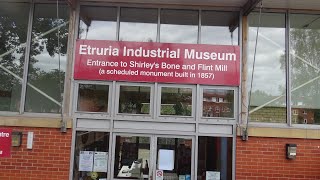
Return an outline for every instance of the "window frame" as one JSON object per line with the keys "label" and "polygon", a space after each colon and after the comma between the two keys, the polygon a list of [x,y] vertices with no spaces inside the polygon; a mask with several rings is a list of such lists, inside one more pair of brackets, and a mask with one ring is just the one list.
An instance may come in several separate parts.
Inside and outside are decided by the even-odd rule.
{"label": "window frame", "polygon": [[[192,85],[174,84],[158,84],[157,88],[158,92],[157,100],[157,111],[156,116],[158,119],[167,120],[172,120],[174,121],[183,119],[196,121],[195,120],[196,116],[195,112],[196,114],[196,85]],[[162,96],[161,98],[162,89],[163,87],[174,88],[187,88],[191,89],[192,97],[191,105],[192,109],[191,112],[191,116],[172,115],[161,115],[161,104]]]}
{"label": "window frame", "polygon": [[[291,63],[292,61],[290,55],[290,32],[291,28],[290,26],[291,18],[290,18],[292,14],[318,15],[320,15],[319,11],[294,10],[289,10],[265,9],[261,12],[264,13],[284,13],[285,15],[285,62],[286,60],[285,65],[286,84],[285,86],[286,90],[286,94],[285,101],[287,105],[286,106],[286,122],[284,123],[279,123],[257,122],[250,122],[250,116],[247,115],[247,121],[249,118],[249,124],[256,127],[262,127],[285,128],[297,128],[301,129],[303,128],[314,129],[318,129],[320,124],[304,124],[294,123],[295,119],[291,116],[295,116],[294,111],[292,108],[294,107],[291,103],[291,97],[292,93],[291,80],[292,74],[291,67]],[[242,103],[243,103],[247,104],[246,99],[241,99]],[[258,9],[256,9],[252,12],[256,12],[259,13]],[[243,69],[242,68],[241,73],[242,74]],[[249,24],[247,24],[248,26],[249,28]],[[246,84],[242,84],[242,86],[244,85]]]}
{"label": "window frame", "polygon": [[[25,57],[23,61],[24,63],[23,70],[23,74],[21,78],[20,105],[18,112],[10,111],[0,111],[0,115],[11,116],[24,115],[28,117],[42,117],[57,118],[61,117],[61,113],[65,112],[69,112],[69,104],[71,104],[71,100],[68,105],[65,102],[65,97],[68,93],[67,92],[66,86],[68,79],[66,74],[63,80],[64,80],[63,87],[63,95],[62,102],[60,102],[62,107],[61,112],[55,113],[29,112],[25,111],[26,97],[27,93],[26,93],[29,69],[30,52],[32,37],[32,33],[34,18],[35,6],[38,4],[50,4],[55,5],[57,4],[48,0],[43,1],[37,0],[32,1],[30,0],[17,0],[13,1],[4,1],[0,3],[7,3],[11,4],[18,3],[26,3],[29,9],[28,18],[27,24],[28,24],[26,35],[27,35],[25,44],[26,44],[25,48],[25,52],[23,53]],[[67,44],[68,48],[72,43],[73,45],[72,38],[70,31],[70,27],[68,27],[68,40]],[[75,17],[70,16],[71,11],[69,7],[68,17],[68,23]],[[74,52],[70,51],[65,55],[68,62],[72,56],[69,54]],[[66,73],[72,70],[66,64],[66,66]],[[59,2],[59,5],[67,5],[67,3],[63,2]]]}
{"label": "window frame", "polygon": [[[238,105],[238,97],[237,99],[238,93],[238,88],[236,87],[227,87],[213,86],[209,86],[205,85],[207,86],[201,86],[199,91],[200,95],[199,101],[200,105],[198,114],[199,118],[199,121],[202,123],[218,123],[216,122],[223,123],[231,123],[237,120],[238,108],[237,103]],[[205,89],[214,90],[224,90],[228,91],[229,90],[233,91],[233,99],[234,97],[233,104],[233,117],[204,117],[203,114],[203,101],[204,99],[203,94]],[[219,108],[220,114],[222,111],[223,110]],[[214,102],[217,103],[221,103],[218,101]],[[216,108],[214,108],[213,111],[216,111]]]}
{"label": "window frame", "polygon": [[[114,109],[115,119],[138,120],[136,119],[151,119],[153,115],[154,112],[153,105],[155,103],[154,96],[154,87],[155,85],[151,83],[145,83],[127,82],[116,82],[115,95],[115,101],[114,105],[115,105]],[[150,109],[149,114],[137,114],[123,113],[119,113],[120,94],[120,86],[133,86],[150,87]]]}
{"label": "window frame", "polygon": [[[113,99],[113,95],[112,97],[113,91],[113,83],[111,82],[105,81],[107,82],[97,81],[77,81],[73,84],[75,85],[73,103],[73,114],[77,117],[79,117],[84,118],[82,117],[92,118],[96,116],[107,117],[109,118],[111,115],[112,108],[111,107]],[[98,112],[82,111],[78,111],[78,106],[79,88],[80,84],[99,85],[107,85],[109,86],[108,99],[108,108],[107,112]]]}

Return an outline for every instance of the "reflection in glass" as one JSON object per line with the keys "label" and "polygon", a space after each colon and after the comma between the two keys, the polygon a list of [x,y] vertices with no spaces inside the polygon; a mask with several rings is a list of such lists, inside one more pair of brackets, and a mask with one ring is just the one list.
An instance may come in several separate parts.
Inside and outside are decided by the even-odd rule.
{"label": "reflection in glass", "polygon": [[192,89],[190,88],[180,88],[166,87],[162,87],[161,90],[161,115],[172,115],[187,116],[191,116],[192,114]]}
{"label": "reflection in glass", "polygon": [[228,137],[208,137],[200,136],[198,142],[198,165],[197,180],[207,179],[206,175],[217,175],[222,180],[232,180],[232,138]]}
{"label": "reflection in glass", "polygon": [[[75,147],[73,178],[75,180],[83,179],[83,180],[87,179],[91,179],[91,173],[96,172],[99,178],[107,178],[107,174],[108,160],[110,158],[109,149],[109,133],[103,132],[78,131],[76,134]],[[92,158],[92,161],[87,161],[87,163],[81,163],[85,156],[89,157],[88,159]],[[89,168],[88,165],[93,165],[93,167]]]}
{"label": "reflection in glass", "polygon": [[178,138],[165,138],[159,137],[157,140],[157,170],[164,170],[164,180],[169,179],[173,180],[184,179],[190,179],[191,175],[191,171],[192,147],[192,140],[190,139]]}
{"label": "reflection in glass", "polygon": [[148,179],[149,177],[150,142],[150,137],[126,136],[117,136],[116,139],[115,155],[114,172],[114,178],[127,179]]}
{"label": "reflection in glass", "polygon": [[[36,4],[35,8],[32,31],[32,40],[28,73],[28,82],[40,90],[35,90],[29,86],[27,87],[25,111],[30,112],[55,113],[61,112],[60,106],[61,106],[64,80],[65,74],[68,33],[68,22],[69,10],[66,5],[60,5],[59,12],[60,19],[56,19],[56,4]],[[61,26],[60,30],[59,45],[58,47],[58,27]],[[61,50],[59,55],[59,46]]]}
{"label": "reflection in glass", "polygon": [[226,117],[230,118],[234,117],[234,92],[233,90],[229,90],[209,89],[204,89],[203,92],[203,105],[202,103],[203,109],[203,117]]}
{"label": "reflection in glass", "polygon": [[100,40],[116,40],[116,32],[117,12],[117,8],[113,7],[101,7],[85,6],[81,6],[80,11],[79,35],[79,39]]}
{"label": "reflection in glass", "polygon": [[78,111],[98,112],[107,112],[108,110],[109,85],[101,85],[85,84],[81,84],[79,85],[78,102]]}
{"label": "reflection in glass", "polygon": [[0,111],[19,111],[20,106],[21,88],[21,80],[18,78],[22,78],[23,74],[23,70],[25,55],[25,47],[17,47],[21,45],[26,42],[28,22],[29,9],[29,5],[24,3],[0,3]]}
{"label": "reflection in glass", "polygon": [[[249,116],[250,121],[257,122],[286,123],[286,101],[285,97],[286,93],[285,54],[285,14],[275,13],[262,13],[261,18],[261,24],[257,46],[257,50],[253,84]],[[252,68],[256,37],[256,32],[259,21],[259,13],[251,13],[249,16],[249,42],[248,44],[249,48],[247,68],[248,69],[247,78],[247,89],[249,93],[252,73]]]}
{"label": "reflection in glass", "polygon": [[158,13],[157,9],[152,9],[132,8],[121,8],[120,23],[120,41],[130,41],[151,42],[155,42],[156,40],[157,28],[157,21]]}
{"label": "reflection in glass", "polygon": [[119,113],[140,114],[149,114],[150,112],[150,94],[151,88],[146,86],[120,86],[119,110]]}
{"label": "reflection in glass", "polygon": [[230,27],[231,27],[239,21],[239,12],[228,12],[208,11],[202,11],[201,18],[201,43],[204,44],[230,45],[238,45],[238,27],[234,27],[233,31],[231,33],[230,31]]}
{"label": "reflection in glass", "polygon": [[319,59],[320,55],[320,23],[319,21],[320,15],[291,14],[290,33],[290,37],[291,79],[291,90],[292,88],[291,99],[292,106],[291,111],[292,115],[291,117],[293,123],[304,124],[320,124],[320,70],[320,63]]}
{"label": "reflection in glass", "polygon": [[160,32],[160,42],[181,43],[190,43],[195,44],[197,43],[198,31],[199,18],[198,17],[198,11],[192,10],[179,10],[163,9],[165,10],[161,10],[161,16],[160,21],[161,19]]}

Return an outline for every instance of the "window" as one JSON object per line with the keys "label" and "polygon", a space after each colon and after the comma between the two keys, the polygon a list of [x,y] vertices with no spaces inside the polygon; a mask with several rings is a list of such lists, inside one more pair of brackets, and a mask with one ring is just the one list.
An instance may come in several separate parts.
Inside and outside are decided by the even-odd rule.
{"label": "window", "polygon": [[117,12],[117,8],[115,7],[103,7],[85,6],[81,6],[80,11],[79,35],[79,39],[103,40],[116,40]]}
{"label": "window", "polygon": [[[249,118],[251,122],[255,122],[286,123],[286,79],[285,36],[285,14],[279,13],[262,13],[261,18],[261,22],[257,47],[255,68],[251,94],[251,101],[249,109]],[[247,84],[248,93],[250,89],[251,78],[256,36],[259,18],[259,13],[251,13],[248,18],[249,24],[249,40],[248,44],[249,48],[247,68],[248,69]]]}
{"label": "window", "polygon": [[98,112],[108,112],[109,87],[108,85],[104,85],[84,84],[80,84],[79,86],[78,99],[78,103],[77,110],[79,111]]}
{"label": "window", "polygon": [[291,109],[297,109],[302,110],[304,116],[308,116],[308,120],[301,116],[298,117],[297,124],[320,124],[320,81],[319,77],[320,73],[320,63],[319,59],[320,55],[320,20],[319,22],[320,15],[318,14],[309,15],[303,14],[290,14],[290,44],[291,76]]}
{"label": "window", "polygon": [[14,111],[18,112],[20,107],[21,91],[22,86],[23,70],[24,63],[25,57],[25,46],[18,47],[26,42],[28,25],[29,5],[24,3],[5,3],[1,2],[0,5],[0,83],[0,111]]}
{"label": "window", "polygon": [[156,42],[157,30],[157,21],[158,13],[157,9],[152,9],[130,8],[121,8],[120,23],[120,41],[130,41],[151,42]]}
{"label": "window", "polygon": [[166,87],[162,87],[161,90],[161,107],[160,111],[161,111],[160,115],[170,115],[187,116],[191,116],[192,114],[192,89],[190,88],[184,88]]}
{"label": "window", "polygon": [[156,170],[163,170],[164,179],[169,179],[176,180],[182,177],[185,177],[182,179],[191,179],[191,175],[192,153],[192,139],[182,138],[175,138],[157,137],[157,146],[156,151],[157,149]]}
{"label": "window", "polygon": [[149,174],[148,165],[150,158],[150,137],[132,136],[116,136],[115,158],[114,169],[114,178],[129,179],[140,179],[144,177],[148,178]]}
{"label": "window", "polygon": [[212,137],[200,136],[198,143],[198,155],[197,180],[208,179],[208,176],[212,176],[227,180],[232,179],[232,138],[228,137]]}
{"label": "window", "polygon": [[119,113],[138,114],[150,114],[150,103],[151,91],[151,87],[145,86],[128,86],[122,85],[120,86],[119,95],[119,107],[118,111]]}
{"label": "window", "polygon": [[[44,113],[57,113],[61,112],[61,108],[63,88],[67,57],[68,25],[69,11],[67,5],[60,5],[59,12],[60,19],[56,19],[56,4],[36,4],[33,21],[32,34],[32,38],[28,74],[28,83],[26,97],[25,111],[29,112]],[[51,31],[60,26],[59,40],[60,44],[58,45],[58,35],[57,31]],[[60,46],[60,53],[58,50]]]}
{"label": "window", "polygon": [[160,42],[181,43],[191,43],[196,44],[197,42],[198,33],[199,15],[198,11],[190,10],[181,10],[165,9],[161,11],[161,15],[160,19],[161,23],[160,28]]}
{"label": "window", "polygon": [[[103,132],[79,131],[76,134],[75,147],[74,164],[73,175],[74,179],[91,179],[90,174],[92,172],[96,172],[99,178],[107,178],[108,161],[110,157],[109,148],[109,133]],[[94,166],[90,166],[91,163]]]}
{"label": "window", "polygon": [[235,24],[238,24],[239,18],[239,12],[229,12],[209,11],[202,11],[201,18],[201,43],[204,44],[230,45],[238,45],[238,26]]}
{"label": "window", "polygon": [[[215,100],[210,102],[206,101],[203,101],[202,106],[202,116],[205,117],[222,117],[233,118],[234,116],[234,111],[233,113],[234,105],[234,92],[233,90],[229,90],[215,89],[204,88],[203,91],[202,98],[209,98],[213,100]],[[219,98],[215,97],[219,96]]]}

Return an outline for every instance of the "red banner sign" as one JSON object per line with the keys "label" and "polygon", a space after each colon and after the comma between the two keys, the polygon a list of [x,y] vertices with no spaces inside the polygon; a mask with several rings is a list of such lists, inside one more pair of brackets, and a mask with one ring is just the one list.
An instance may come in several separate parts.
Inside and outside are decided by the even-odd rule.
{"label": "red banner sign", "polygon": [[77,40],[76,47],[75,65],[74,72],[74,78],[81,80],[96,80],[150,82],[175,83],[198,84],[218,85],[235,86],[239,86],[240,80],[240,51],[239,46],[186,44],[159,43],[145,42],[104,41],[101,40]]}
{"label": "red banner sign", "polygon": [[0,158],[3,157],[10,157],[11,153],[11,149],[12,135],[12,130],[10,129],[0,129]]}

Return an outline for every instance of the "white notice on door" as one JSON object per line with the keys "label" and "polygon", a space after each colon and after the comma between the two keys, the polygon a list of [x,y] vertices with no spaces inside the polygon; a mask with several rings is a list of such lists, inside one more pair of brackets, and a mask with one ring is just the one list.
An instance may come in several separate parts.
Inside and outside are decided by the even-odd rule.
{"label": "white notice on door", "polygon": [[80,151],[79,167],[79,171],[87,171],[91,172],[93,169],[93,158],[94,152],[92,151]]}
{"label": "white notice on door", "polygon": [[220,180],[220,172],[216,171],[206,171],[206,180]]}
{"label": "white notice on door", "polygon": [[93,171],[96,172],[107,172],[108,155],[108,152],[95,152],[94,155],[94,162]]}

